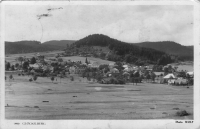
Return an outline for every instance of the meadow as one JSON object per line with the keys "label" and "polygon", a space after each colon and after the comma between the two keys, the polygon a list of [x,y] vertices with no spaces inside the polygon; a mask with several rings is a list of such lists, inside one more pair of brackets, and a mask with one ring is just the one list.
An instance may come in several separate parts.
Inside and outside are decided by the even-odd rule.
{"label": "meadow", "polygon": [[[92,82],[88,82],[86,78],[76,77],[74,81],[72,81],[68,78],[62,79],[58,79],[54,82],[51,82],[50,78],[39,78],[33,82],[28,82],[29,76],[20,76],[14,75],[14,80],[6,81],[5,88],[6,95],[5,102],[6,119],[31,119],[36,120],[45,119],[49,120],[56,119],[193,119],[193,86],[185,87],[187,86],[171,86],[163,84],[149,83],[140,83],[137,85],[130,84],[120,85],[112,85],[99,84]],[[190,114],[187,116],[177,116],[177,111],[186,110]]]}

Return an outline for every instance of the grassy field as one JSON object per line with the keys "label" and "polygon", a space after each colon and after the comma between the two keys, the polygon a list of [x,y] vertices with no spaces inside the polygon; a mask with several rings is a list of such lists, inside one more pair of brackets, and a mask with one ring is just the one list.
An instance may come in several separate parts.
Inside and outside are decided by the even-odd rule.
{"label": "grassy field", "polygon": [[[12,65],[12,63],[16,63],[18,61],[15,60],[16,58],[21,56],[22,57],[26,56],[26,58],[30,58],[35,56],[38,52],[34,53],[30,53],[20,54],[9,54],[5,55],[5,60],[11,63]],[[44,55],[46,57],[55,57],[56,55],[56,54],[64,52],[62,51],[50,51],[48,52],[39,52],[40,55]]]}
{"label": "grassy field", "polygon": [[[72,56],[68,57],[62,57],[64,61],[69,61],[67,60],[76,61],[82,61],[80,62],[85,63],[86,57]],[[106,64],[113,63],[113,61],[104,60],[97,58],[91,57],[87,57],[87,60],[91,62],[90,63],[96,62],[100,62],[102,64]]]}
{"label": "grassy field", "polygon": [[[19,62],[15,60],[18,57],[22,56],[22,57],[26,56],[26,58],[30,58],[34,56],[35,56],[36,53],[28,53],[24,54],[14,54],[6,55],[5,60],[11,63],[12,64],[14,64],[18,62],[19,64]],[[75,56],[72,56],[68,57],[60,57],[64,60],[62,61],[69,61],[67,60],[76,61],[82,61],[80,62],[85,63],[86,57]],[[64,52],[62,51],[53,51],[51,52],[41,52],[40,55],[44,55],[45,57],[45,59],[54,58],[55,58],[56,54]],[[114,63],[111,61],[104,60],[97,58],[91,57],[87,57],[87,59],[91,62],[89,63],[97,62],[95,61],[102,63],[100,64],[105,64]]]}
{"label": "grassy field", "polygon": [[189,61],[188,62],[174,63],[170,65],[175,66],[179,67],[176,69],[180,71],[182,70],[185,71],[185,70],[191,72],[189,71],[194,71],[194,67],[193,62]]}
{"label": "grassy field", "polygon": [[[146,83],[141,83],[137,85],[128,84],[124,85],[106,85],[89,82],[84,78],[82,78],[75,76],[75,81],[71,82],[69,78],[61,79],[63,80],[58,79],[54,82],[51,82],[50,78],[41,78],[40,76],[36,82],[28,82],[29,76],[20,76],[14,75],[14,80],[10,81],[6,80],[5,91],[6,92],[5,103],[6,119],[31,119],[36,120],[45,119],[49,120],[54,119],[193,119],[193,86],[189,86],[189,89],[185,86],[172,86],[160,84]],[[182,117],[176,115],[176,112],[181,110],[186,110],[190,115]]]}

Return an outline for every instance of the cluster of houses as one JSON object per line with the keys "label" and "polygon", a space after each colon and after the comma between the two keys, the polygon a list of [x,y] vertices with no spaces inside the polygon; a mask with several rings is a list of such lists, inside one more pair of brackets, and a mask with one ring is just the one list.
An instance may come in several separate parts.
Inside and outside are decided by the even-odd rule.
{"label": "cluster of houses", "polygon": [[[154,82],[176,84],[174,83],[178,80],[179,80],[179,85],[181,81],[180,79],[181,77],[183,82],[186,77],[191,79],[192,80],[194,76],[194,75],[193,71],[177,71],[176,68],[172,67],[170,72],[167,72],[163,69],[170,66],[164,66],[162,71],[158,72],[155,71],[153,65],[143,66],[137,66],[123,62],[121,64],[121,69],[118,69],[119,64],[112,62],[114,63],[106,64],[103,65],[107,65],[108,70],[106,72],[104,68],[101,72],[104,76],[105,75],[104,77],[109,77],[113,75],[111,74],[120,74],[127,78],[125,79],[130,79],[130,77],[131,73],[138,72],[140,76],[143,79],[149,79]],[[59,65],[56,67],[62,71],[67,72],[71,74],[77,74],[81,75],[87,68],[94,68],[99,70],[100,72],[99,67],[104,64],[98,61],[94,62],[89,63],[91,64],[83,63],[81,61],[73,62],[69,60],[67,61],[62,61],[57,60],[60,58],[55,59],[51,59],[45,58],[45,56],[38,53],[35,56],[36,61],[33,65],[29,63],[29,69],[30,67],[33,73],[39,69],[43,71],[47,71],[48,70],[52,72],[56,70],[55,66],[51,64],[56,63]],[[32,59],[24,57],[24,61],[29,61]]]}

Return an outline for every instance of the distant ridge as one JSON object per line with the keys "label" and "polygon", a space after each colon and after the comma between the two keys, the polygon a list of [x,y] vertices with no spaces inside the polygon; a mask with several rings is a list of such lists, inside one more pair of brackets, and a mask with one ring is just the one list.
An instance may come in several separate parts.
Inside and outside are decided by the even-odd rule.
{"label": "distant ridge", "polygon": [[191,60],[193,59],[193,46],[184,46],[175,42],[169,41],[163,41],[159,42],[145,42],[139,43],[135,43],[133,44],[141,47],[150,48],[161,51],[165,52],[169,54],[180,56],[182,58],[188,59]]}
{"label": "distant ridge", "polygon": [[63,50],[66,46],[67,44],[71,44],[75,41],[69,40],[63,40],[59,41],[55,40],[51,40],[53,41],[49,41],[47,42],[41,43],[37,41],[24,41],[10,42],[6,41],[5,44],[5,54],[17,54],[22,53],[39,52],[48,51],[59,50]]}
{"label": "distant ridge", "polygon": [[73,44],[77,46],[77,47],[84,46],[104,46],[110,49],[116,55],[121,58],[125,58],[126,55],[132,55],[131,58],[147,60],[148,59],[154,62],[156,62],[161,56],[166,55],[176,55],[179,59],[188,60],[193,60],[193,46],[184,46],[179,44],[175,42],[168,41],[152,42],[132,43],[128,43],[111,38],[105,35],[99,34],[92,34],[94,35],[89,35],[77,41],[71,40],[53,40],[42,43],[41,43],[37,41],[24,41],[10,42],[6,41],[5,44],[5,54],[17,54],[22,53],[39,52],[48,51],[59,50],[63,50],[69,45]]}

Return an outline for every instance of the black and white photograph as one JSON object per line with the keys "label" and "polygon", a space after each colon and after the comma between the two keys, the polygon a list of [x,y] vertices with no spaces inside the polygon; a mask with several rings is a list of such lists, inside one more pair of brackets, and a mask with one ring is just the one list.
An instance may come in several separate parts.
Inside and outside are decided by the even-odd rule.
{"label": "black and white photograph", "polygon": [[[90,120],[91,124],[93,120],[103,120],[107,121],[114,120],[133,121],[137,120],[144,121],[159,120],[163,121],[168,120],[173,120],[173,124],[182,123],[186,127],[194,127],[195,118],[199,118],[194,109],[200,108],[195,101],[195,94],[199,98],[199,85],[196,79],[199,71],[199,62],[194,63],[199,57],[197,38],[195,28],[196,23],[195,18],[196,2],[190,2],[186,4],[173,3],[175,4],[143,4],[132,1],[126,2],[121,1],[115,2],[76,2],[70,1],[65,3],[53,2],[39,4],[36,2],[28,2],[25,4],[21,2],[6,2],[2,7],[2,37],[1,49],[4,55],[1,61],[3,73],[1,77],[3,86],[1,86],[1,93],[3,116],[4,121],[18,121],[18,123],[14,122],[12,126],[20,126],[31,123],[32,119],[37,122],[51,120],[57,121],[82,120]],[[110,129],[112,125],[107,125],[106,128]]]}

